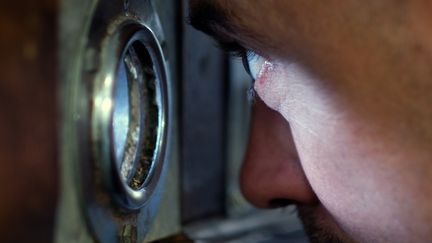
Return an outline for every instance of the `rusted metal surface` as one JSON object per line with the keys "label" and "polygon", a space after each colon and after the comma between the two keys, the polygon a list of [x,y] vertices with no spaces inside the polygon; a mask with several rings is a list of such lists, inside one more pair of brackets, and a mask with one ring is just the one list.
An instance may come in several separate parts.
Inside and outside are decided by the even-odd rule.
{"label": "rusted metal surface", "polygon": [[36,1],[24,0],[22,1],[3,1],[0,10],[0,52],[2,56],[0,60],[1,73],[0,86],[0,190],[1,194],[0,207],[0,238],[2,242],[50,242],[52,239],[58,190],[57,152],[56,147],[57,138],[56,85],[57,72],[56,51],[56,43],[57,35],[56,28],[57,0]]}

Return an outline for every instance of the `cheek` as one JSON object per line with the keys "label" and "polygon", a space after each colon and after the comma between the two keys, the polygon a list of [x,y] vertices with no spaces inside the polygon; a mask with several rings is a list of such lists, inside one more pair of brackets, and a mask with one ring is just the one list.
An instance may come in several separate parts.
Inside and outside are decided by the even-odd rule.
{"label": "cheek", "polygon": [[[405,238],[423,227],[426,232],[425,223],[430,221],[430,213],[418,209],[427,208],[428,196],[424,195],[427,176],[421,176],[421,169],[413,169],[407,161],[416,156],[401,150],[400,145],[389,142],[391,138],[378,127],[375,127],[360,117],[356,117],[348,105],[340,102],[336,95],[321,85],[319,80],[307,73],[302,67],[295,64],[283,65],[279,64],[255,82],[255,88],[258,94],[267,105],[281,113],[290,124],[303,169],[311,186],[323,205],[346,231],[365,240],[378,239],[389,240],[393,237]],[[409,227],[405,226],[407,221],[420,222]],[[431,170],[425,166],[419,166],[424,170]]]}
{"label": "cheek", "polygon": [[[345,231],[363,241],[369,242],[381,239],[386,242],[394,242],[394,238],[409,241],[409,237],[430,232],[430,210],[428,205],[430,200],[426,194],[427,180],[421,176],[421,171],[415,171],[410,164],[410,156],[403,158],[397,154],[400,149],[381,142],[380,134],[347,117],[337,121],[327,120],[321,116],[306,112],[301,115],[309,118],[299,118],[299,120],[314,120],[319,124],[311,125],[306,125],[294,122],[291,126],[294,139],[298,152],[303,170],[312,188],[322,204]],[[314,128],[307,130],[306,126]],[[408,226],[406,222],[412,222]]]}

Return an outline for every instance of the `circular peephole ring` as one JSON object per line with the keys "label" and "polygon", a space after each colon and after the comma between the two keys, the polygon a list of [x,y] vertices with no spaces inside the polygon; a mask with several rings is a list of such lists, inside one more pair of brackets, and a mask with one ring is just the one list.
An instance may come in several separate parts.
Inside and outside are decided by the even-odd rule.
{"label": "circular peephole ring", "polygon": [[[109,136],[103,136],[109,140],[106,144],[110,148],[105,150],[110,154],[105,157],[110,159],[103,164],[109,168],[105,172],[105,181],[108,186],[108,190],[112,197],[121,207],[133,210],[141,208],[148,200],[155,189],[160,177],[165,155],[166,145],[168,113],[167,74],[162,50],[153,32],[145,26],[140,25],[123,46],[123,51],[119,52],[120,56],[117,57],[116,74],[111,86],[110,99],[112,103],[108,118],[110,122],[108,122]],[[118,157],[113,124],[114,118],[114,107],[116,103],[114,92],[118,81],[119,65],[125,65],[127,75],[129,102],[129,119],[128,130],[122,156]]]}

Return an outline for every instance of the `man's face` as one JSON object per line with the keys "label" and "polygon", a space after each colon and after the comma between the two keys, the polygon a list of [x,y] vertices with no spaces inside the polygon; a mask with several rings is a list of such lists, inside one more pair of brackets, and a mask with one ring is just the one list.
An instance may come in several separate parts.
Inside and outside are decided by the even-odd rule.
{"label": "man's face", "polygon": [[393,0],[373,1],[356,0],[344,1],[274,0],[268,1],[234,0],[191,0],[191,21],[194,26],[212,35],[225,46],[250,50],[267,60],[259,69],[254,87],[258,96],[254,109],[249,147],[243,167],[241,182],[244,194],[251,202],[262,207],[277,207],[292,202],[299,206],[299,213],[312,240],[325,241],[400,242],[425,242],[432,239],[432,62],[431,2],[426,1],[397,1]]}

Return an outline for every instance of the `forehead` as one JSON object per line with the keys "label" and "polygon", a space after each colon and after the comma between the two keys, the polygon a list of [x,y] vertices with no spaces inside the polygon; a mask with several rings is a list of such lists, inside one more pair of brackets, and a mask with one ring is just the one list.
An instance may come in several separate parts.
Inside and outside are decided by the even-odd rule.
{"label": "forehead", "polygon": [[[290,56],[306,58],[324,50],[338,51],[342,45],[349,49],[360,42],[368,42],[376,37],[394,39],[394,34],[392,33],[408,14],[406,1],[384,0],[372,3],[359,0],[347,1],[330,0],[326,1],[301,0],[190,0],[190,19],[193,26],[211,35],[219,40],[237,42],[243,46],[264,53],[282,55],[286,57]],[[412,6],[416,1],[409,1]]]}
{"label": "forehead", "polygon": [[[347,4],[332,0],[326,2],[307,0],[270,0],[266,1],[258,0],[190,0],[190,19],[193,26],[223,42],[234,41],[247,48],[266,54],[289,55],[293,55],[300,50],[307,50],[308,45],[317,46],[315,42],[319,38],[320,44],[333,42],[335,36],[343,30],[349,29],[349,18],[354,14],[353,8],[358,14],[363,11],[353,4]],[[352,3],[357,1],[349,1]]]}
{"label": "forehead", "polygon": [[279,4],[263,4],[264,1],[236,1],[214,0],[190,0],[190,23],[196,28],[212,36],[218,41],[226,43],[234,42],[247,48],[258,50],[265,49],[269,49],[280,36],[273,33],[283,33],[277,29],[281,26],[274,23],[283,21],[276,10]]}

